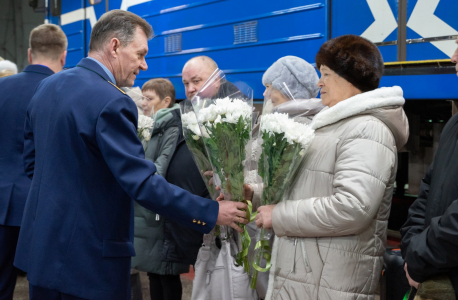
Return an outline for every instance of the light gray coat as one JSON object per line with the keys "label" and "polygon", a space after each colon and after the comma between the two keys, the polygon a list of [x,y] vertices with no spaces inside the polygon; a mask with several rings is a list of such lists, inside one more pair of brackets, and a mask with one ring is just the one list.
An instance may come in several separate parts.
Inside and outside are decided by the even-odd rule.
{"label": "light gray coat", "polygon": [[375,292],[382,269],[388,219],[397,165],[397,150],[406,143],[409,131],[407,118],[402,108],[404,101],[401,87],[379,89],[360,94],[339,103],[331,108],[326,108],[316,115],[311,125],[315,130],[315,138],[305,157],[287,200],[278,204],[273,211],[272,222],[276,236],[272,258],[273,264],[271,269],[266,300],[274,299],[373,300]]}

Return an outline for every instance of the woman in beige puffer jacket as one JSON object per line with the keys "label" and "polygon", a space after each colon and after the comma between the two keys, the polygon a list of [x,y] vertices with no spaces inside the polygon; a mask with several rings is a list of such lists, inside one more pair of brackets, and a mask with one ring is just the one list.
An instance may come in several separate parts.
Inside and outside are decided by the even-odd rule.
{"label": "woman in beige puffer jacket", "polygon": [[268,228],[273,226],[276,237],[273,249],[268,291],[266,299],[346,299],[365,300],[374,299],[383,264],[383,255],[385,248],[387,225],[397,165],[397,151],[406,143],[408,136],[408,122],[402,107],[404,101],[401,87],[377,88],[383,71],[383,61],[376,46],[361,37],[348,35],[336,38],[325,43],[317,55],[316,61],[322,76],[319,82],[323,104],[329,106],[315,116],[311,125],[315,130],[315,138],[303,161],[287,199],[274,206],[263,206],[258,209],[257,224]]}

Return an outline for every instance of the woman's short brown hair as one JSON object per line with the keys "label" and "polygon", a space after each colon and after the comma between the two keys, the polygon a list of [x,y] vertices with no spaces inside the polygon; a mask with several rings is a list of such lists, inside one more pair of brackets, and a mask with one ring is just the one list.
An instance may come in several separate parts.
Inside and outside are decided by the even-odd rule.
{"label": "woman's short brown hair", "polygon": [[316,65],[319,71],[321,65],[324,65],[332,70],[352,84],[362,92],[366,92],[378,88],[380,80],[383,74],[384,68],[384,63],[380,52],[376,45],[370,41],[362,37],[354,35],[343,35],[329,40],[322,45],[316,55]]}
{"label": "woman's short brown hair", "polygon": [[42,57],[53,60],[57,60],[60,56],[67,48],[67,38],[65,34],[59,26],[52,24],[43,24],[36,27],[31,31],[29,39],[29,45],[31,52],[33,58]]}
{"label": "woman's short brown hair", "polygon": [[166,97],[170,97],[171,101],[170,100],[169,108],[170,108],[175,104],[175,100],[176,96],[175,89],[173,85],[170,81],[170,80],[162,78],[156,78],[148,81],[142,86],[142,92],[150,90],[153,90],[161,100],[165,99]]}

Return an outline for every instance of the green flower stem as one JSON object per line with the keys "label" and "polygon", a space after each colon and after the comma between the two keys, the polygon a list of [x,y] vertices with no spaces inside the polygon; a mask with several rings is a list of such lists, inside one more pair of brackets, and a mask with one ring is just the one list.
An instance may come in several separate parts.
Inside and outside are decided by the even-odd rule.
{"label": "green flower stem", "polygon": [[[276,204],[281,201],[286,191],[290,186],[295,170],[300,163],[301,156],[298,154],[301,150],[301,145],[297,143],[290,144],[287,141],[284,133],[280,133],[264,132],[262,136],[263,141],[262,146],[262,152],[259,163],[259,174],[263,180],[264,187],[262,194],[261,204],[264,205]],[[258,276],[258,272],[267,272],[271,266],[271,257],[272,251],[269,242],[272,232],[261,227],[260,234],[257,236],[255,248],[252,260],[252,265],[254,269],[250,286],[255,289]],[[266,267],[261,267],[262,257],[266,259]]]}
{"label": "green flower stem", "polygon": [[[221,181],[221,188],[227,200],[247,203],[244,197],[244,162],[246,157],[246,153],[245,149],[250,139],[251,127],[251,121],[240,116],[236,123],[224,122],[210,122],[200,125],[205,137],[203,139],[214,173],[216,173]],[[244,225],[240,224],[243,231],[241,235],[242,250],[237,254],[236,259],[237,264],[244,266],[245,271],[249,271],[248,251],[251,241],[251,239]],[[247,218],[250,220],[251,210],[247,209]],[[224,120],[225,116],[220,116]]]}
{"label": "green flower stem", "polygon": [[[195,134],[191,130],[184,128],[183,132],[186,143],[189,149],[193,156],[195,162],[200,171],[203,172],[211,170],[211,164],[206,152],[204,143],[202,137],[199,136],[198,140],[194,139]],[[215,200],[217,196],[216,190],[214,185],[209,185],[209,179],[203,178],[210,195],[213,200]]]}
{"label": "green flower stem", "polygon": [[[243,265],[244,267],[245,272],[249,273],[250,269],[250,267],[248,257],[248,253],[249,247],[251,243],[251,238],[249,235],[245,225],[243,224],[239,224],[239,225],[243,230],[243,232],[241,236],[242,245],[242,249],[238,254],[237,252],[236,261],[238,265]],[[247,220],[251,220],[252,209],[252,205],[251,201],[247,200],[243,201],[247,204],[248,208],[246,212],[246,216]]]}
{"label": "green flower stem", "polygon": [[[258,276],[258,272],[267,272],[271,267],[271,257],[272,251],[269,242],[272,231],[261,228],[259,237],[257,235],[257,241],[255,247],[252,261],[252,265],[254,269],[250,286],[250,287],[255,290]],[[261,268],[261,261],[263,257],[266,259],[266,266]]]}

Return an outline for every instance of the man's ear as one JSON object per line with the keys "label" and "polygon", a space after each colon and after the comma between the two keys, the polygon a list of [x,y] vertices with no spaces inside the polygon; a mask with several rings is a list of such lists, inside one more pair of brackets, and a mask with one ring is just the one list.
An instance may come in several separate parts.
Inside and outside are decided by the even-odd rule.
{"label": "man's ear", "polygon": [[121,45],[120,41],[116,38],[112,38],[110,41],[109,46],[109,51],[112,57],[117,57],[118,53],[117,51],[118,51]]}
{"label": "man's ear", "polygon": [[64,66],[66,61],[67,51],[64,51],[61,55],[59,61],[60,59],[60,63],[62,67]]}
{"label": "man's ear", "polygon": [[28,48],[28,60],[29,64],[32,64],[33,62],[32,57],[31,48]]}

